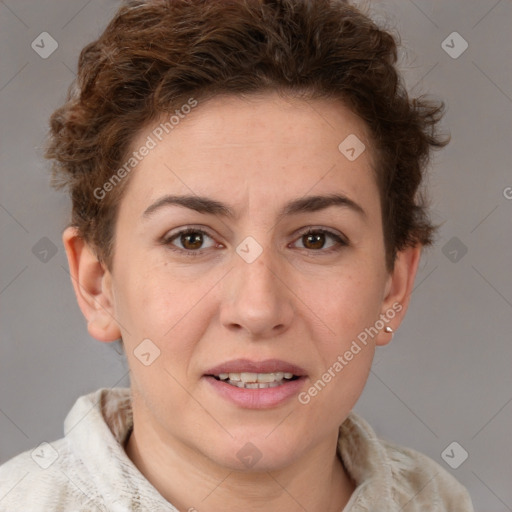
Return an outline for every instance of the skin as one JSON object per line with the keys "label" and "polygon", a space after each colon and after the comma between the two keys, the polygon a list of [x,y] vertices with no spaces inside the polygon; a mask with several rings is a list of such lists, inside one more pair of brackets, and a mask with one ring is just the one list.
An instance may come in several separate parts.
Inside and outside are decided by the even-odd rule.
{"label": "skin", "polygon": [[[386,324],[397,330],[406,312],[421,252],[419,246],[399,252],[393,272],[386,271],[380,200],[372,168],[371,144],[364,123],[343,105],[332,100],[299,100],[270,93],[243,99],[223,95],[199,105],[136,166],[120,204],[112,268],[107,270],[73,228],[66,228],[63,237],[77,298],[93,338],[107,342],[122,337],[131,373],[135,428],[126,446],[127,455],[159,492],[180,510],[340,511],[356,487],[336,454],[338,430],[362,392],[369,373],[376,346],[388,344],[392,336],[382,330],[306,406],[295,397],[278,406],[254,411],[235,405],[217,394],[202,376],[210,367],[239,357],[260,361],[274,357],[303,367],[308,376],[301,391],[307,391],[364,330],[399,302],[403,308]],[[234,219],[196,212],[180,206],[166,206],[145,219],[142,212],[165,194],[192,194],[226,202],[238,215]],[[286,216],[278,221],[276,214],[286,202],[308,195],[336,194],[344,194],[364,208],[364,216],[351,209],[334,206],[318,211]],[[192,224],[205,230],[201,255],[190,258],[169,248],[191,252],[198,244],[179,237],[164,246],[160,239]],[[368,148],[354,161],[349,161],[337,147],[350,134],[355,134]],[[147,367],[134,356],[134,349],[147,337],[160,349],[160,356]],[[254,262],[248,264],[235,250],[248,235],[254,238],[264,250]],[[330,229],[348,239],[349,246],[340,246],[329,236],[312,241],[302,235],[307,227]],[[237,453],[248,441],[255,445],[263,457],[249,469],[237,457]],[[141,147],[154,126],[147,126],[133,142],[133,148]]]}

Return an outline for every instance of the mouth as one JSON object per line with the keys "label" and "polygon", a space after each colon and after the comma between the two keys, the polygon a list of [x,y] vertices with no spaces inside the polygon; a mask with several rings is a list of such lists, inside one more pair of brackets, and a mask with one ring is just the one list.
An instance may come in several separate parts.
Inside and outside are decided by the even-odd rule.
{"label": "mouth", "polygon": [[299,366],[282,360],[272,359],[261,361],[253,361],[246,359],[236,359],[216,366],[210,369],[203,375],[206,381],[211,385],[211,389],[220,396],[239,407],[251,409],[263,409],[277,407],[293,399],[304,386],[308,376],[306,371]]}
{"label": "mouth", "polygon": [[253,373],[251,372],[241,372],[239,373],[220,373],[217,375],[207,375],[208,377],[212,377],[217,380],[236,387],[246,389],[264,389],[278,387],[295,380],[299,379],[301,377],[290,372]]}

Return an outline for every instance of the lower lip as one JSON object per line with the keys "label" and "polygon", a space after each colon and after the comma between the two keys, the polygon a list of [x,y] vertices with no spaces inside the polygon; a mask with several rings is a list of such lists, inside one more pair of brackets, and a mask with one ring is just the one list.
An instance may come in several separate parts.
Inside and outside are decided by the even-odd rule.
{"label": "lower lip", "polygon": [[228,400],[243,408],[254,409],[261,409],[275,407],[280,405],[299,393],[304,384],[305,376],[292,381],[287,381],[279,386],[259,389],[250,389],[240,388],[216,379],[210,376],[204,376],[216,392]]}

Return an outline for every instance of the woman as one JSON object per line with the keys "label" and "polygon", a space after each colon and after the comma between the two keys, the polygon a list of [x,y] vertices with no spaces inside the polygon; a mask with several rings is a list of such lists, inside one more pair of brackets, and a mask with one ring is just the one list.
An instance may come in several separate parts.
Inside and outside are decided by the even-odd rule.
{"label": "woman", "polygon": [[391,36],[346,2],[322,0],[142,1],[125,2],[100,38],[82,50],[77,79],[66,103],[52,115],[47,157],[54,160],[55,185],[69,187],[73,205],[72,222],[62,235],[77,299],[92,336],[107,343],[121,338],[131,371],[131,389],[103,389],[79,399],[65,420],[65,438],[14,458],[0,468],[0,510],[38,510],[323,511],[471,511],[469,494],[450,474],[424,455],[378,439],[369,425],[351,411],[365,386],[376,347],[389,343],[407,310],[422,247],[431,244],[435,229],[418,192],[431,149],[444,145],[436,130],[443,105],[409,99],[395,68],[397,45]]}

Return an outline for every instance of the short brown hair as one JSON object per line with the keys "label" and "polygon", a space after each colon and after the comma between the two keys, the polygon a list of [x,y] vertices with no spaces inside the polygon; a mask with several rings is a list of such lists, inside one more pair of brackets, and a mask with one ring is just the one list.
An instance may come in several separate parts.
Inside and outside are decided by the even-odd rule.
{"label": "short brown hair", "polygon": [[397,43],[390,33],[380,28],[365,14],[342,0],[130,0],[123,4],[100,37],[81,51],[77,76],[69,91],[66,103],[53,113],[46,157],[53,160],[53,184],[58,188],[68,185],[72,199],[72,225],[76,226],[81,236],[95,248],[99,258],[110,267],[112,263],[116,215],[128,177],[99,201],[94,192],[111,178],[122,164],[132,141],[142,127],[185,104],[192,97],[205,100],[219,94],[243,95],[271,91],[295,95],[304,99],[327,98],[338,100],[353,110],[369,127],[377,157],[374,170],[380,194],[387,269],[392,270],[397,251],[409,246],[431,244],[436,227],[431,224],[420,186],[431,150],[447,143],[436,133],[444,104],[423,98],[410,99],[397,70]]}

